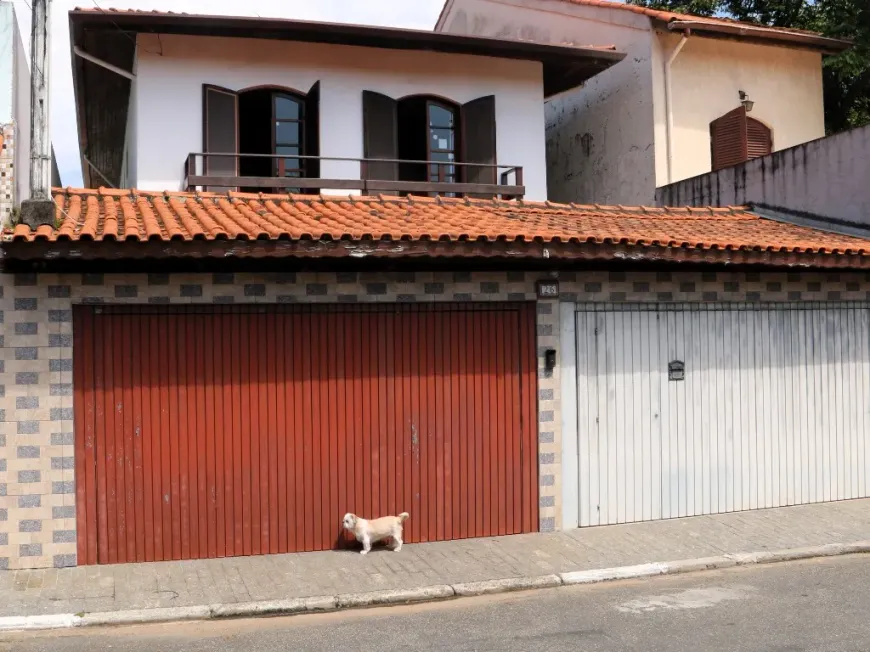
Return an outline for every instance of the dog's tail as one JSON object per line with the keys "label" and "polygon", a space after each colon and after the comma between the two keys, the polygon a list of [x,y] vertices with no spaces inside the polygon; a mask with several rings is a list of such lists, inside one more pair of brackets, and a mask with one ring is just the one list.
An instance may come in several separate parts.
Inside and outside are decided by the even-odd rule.
{"label": "dog's tail", "polygon": [[400,522],[404,522],[406,520],[410,518],[410,517],[409,513],[405,512],[403,512],[398,515],[398,517],[400,520]]}

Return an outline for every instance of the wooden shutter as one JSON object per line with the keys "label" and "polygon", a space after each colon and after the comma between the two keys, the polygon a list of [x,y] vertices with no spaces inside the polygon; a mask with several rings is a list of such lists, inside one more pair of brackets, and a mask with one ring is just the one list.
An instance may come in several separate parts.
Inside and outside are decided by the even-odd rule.
{"label": "wooden shutter", "polygon": [[[304,133],[302,154],[310,156],[320,156],[319,143],[319,93],[320,87],[318,81],[310,89],[305,99],[304,106]],[[305,176],[309,178],[320,178],[320,159],[304,159],[303,167],[305,171]],[[320,189],[311,189],[307,192],[319,195]]]}
{"label": "wooden shutter", "polygon": [[[364,158],[369,159],[398,159],[398,128],[397,103],[394,99],[379,93],[368,91],[363,91]],[[398,180],[398,163],[374,163],[368,162],[363,165],[363,179],[392,180]]]}
{"label": "wooden shutter", "polygon": [[[467,163],[481,163],[495,165],[496,161],[496,133],[495,110],[495,96],[491,95],[476,99],[463,105],[461,111],[461,161]],[[463,177],[466,183],[496,184],[496,167],[487,168],[465,167]]]}
{"label": "wooden shutter", "polygon": [[748,155],[747,121],[745,108],[741,106],[710,123],[712,170],[715,171],[747,161]]}
{"label": "wooden shutter", "polygon": [[772,134],[770,129],[765,125],[759,121],[751,117],[747,117],[747,147],[748,159],[752,159],[768,155],[772,152]]}
{"label": "wooden shutter", "polygon": [[[238,128],[238,95],[234,91],[210,85],[203,85],[203,152],[237,154],[239,141]],[[239,161],[237,156],[218,157],[214,156],[206,156],[203,163],[203,173],[208,176],[237,177]],[[225,190],[228,186],[209,186],[208,190]]]}

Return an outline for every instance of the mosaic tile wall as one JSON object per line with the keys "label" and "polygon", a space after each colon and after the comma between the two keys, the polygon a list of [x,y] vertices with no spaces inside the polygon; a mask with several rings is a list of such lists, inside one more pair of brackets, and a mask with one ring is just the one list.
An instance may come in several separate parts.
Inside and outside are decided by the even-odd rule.
{"label": "mosaic tile wall", "polygon": [[[72,374],[72,305],[79,303],[207,304],[222,303],[472,301],[534,300],[535,281],[547,274],[515,272],[413,273],[383,274],[329,273],[293,274],[5,275],[0,286],[0,568],[31,568],[76,565]],[[559,367],[550,374],[543,367],[543,351],[551,347],[558,351],[560,310],[570,309],[565,301],[637,301],[870,300],[869,275],[644,273],[586,272],[560,275],[562,298],[537,303],[537,324],[539,360],[539,444],[540,528],[547,531],[561,527],[561,429]]]}
{"label": "mosaic tile wall", "polygon": [[14,203],[14,160],[15,128],[13,123],[0,125],[0,225],[5,226],[10,224],[12,216],[12,210]]}

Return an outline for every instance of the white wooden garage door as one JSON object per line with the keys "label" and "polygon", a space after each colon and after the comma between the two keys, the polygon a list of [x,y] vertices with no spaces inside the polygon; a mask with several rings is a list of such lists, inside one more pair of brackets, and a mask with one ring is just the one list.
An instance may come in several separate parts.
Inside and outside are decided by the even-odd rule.
{"label": "white wooden garage door", "polygon": [[870,458],[870,310],[865,304],[743,305],[577,306],[575,311],[563,309],[563,359],[564,523],[569,527],[642,521],[870,496],[868,469]]}

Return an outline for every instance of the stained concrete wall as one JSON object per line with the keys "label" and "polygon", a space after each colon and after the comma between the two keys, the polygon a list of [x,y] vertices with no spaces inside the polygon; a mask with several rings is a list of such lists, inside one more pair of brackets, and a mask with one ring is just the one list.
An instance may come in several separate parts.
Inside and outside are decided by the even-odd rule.
{"label": "stained concrete wall", "polygon": [[658,188],[656,192],[657,205],[705,205],[720,206],[753,204],[786,211],[870,225],[870,125],[833,136],[812,141],[730,168],[696,177]]}
{"label": "stained concrete wall", "polygon": [[646,17],[618,9],[576,5],[558,0],[451,0],[435,29],[444,32],[558,44],[611,45],[628,54],[624,60],[588,81],[584,86],[551,99],[546,104],[547,197],[552,201],[615,204],[652,204],[656,184],[652,62],[653,33]]}

